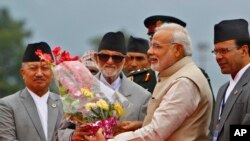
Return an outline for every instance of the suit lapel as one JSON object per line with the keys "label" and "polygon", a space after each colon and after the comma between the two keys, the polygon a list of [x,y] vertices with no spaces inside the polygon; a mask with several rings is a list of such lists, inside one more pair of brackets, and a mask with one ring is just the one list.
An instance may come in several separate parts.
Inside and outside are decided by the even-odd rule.
{"label": "suit lapel", "polygon": [[54,97],[51,93],[48,99],[48,139],[49,141],[52,140],[52,139],[55,129],[58,117],[59,111],[58,98]]}
{"label": "suit lapel", "polygon": [[126,78],[127,77],[123,74],[122,73],[121,85],[119,89],[119,91],[123,96],[128,97],[132,96],[132,93],[134,92],[130,92],[134,90],[132,89],[127,89],[131,87],[127,85],[132,82],[129,82],[130,80]]}
{"label": "suit lapel", "polygon": [[21,100],[31,120],[33,124],[41,139],[41,140],[45,141],[46,140],[45,137],[43,129],[41,124],[40,117],[39,117],[37,109],[33,99],[27,90],[26,88],[21,94],[22,98],[22,100]]}
{"label": "suit lapel", "polygon": [[230,94],[227,101],[226,102],[223,112],[221,116],[221,119],[219,123],[219,127],[218,128],[220,132],[222,128],[225,122],[225,121],[227,118],[233,106],[236,101],[242,90],[241,88],[237,89],[238,88],[234,88],[232,92]]}
{"label": "suit lapel", "polygon": [[213,122],[214,122],[213,127],[216,127],[219,121],[220,111],[221,103],[225,93],[226,93],[226,90],[229,84],[229,82],[225,84],[224,84],[221,89],[220,89],[218,94],[217,96],[217,100],[216,100],[217,102],[215,104],[215,112]]}

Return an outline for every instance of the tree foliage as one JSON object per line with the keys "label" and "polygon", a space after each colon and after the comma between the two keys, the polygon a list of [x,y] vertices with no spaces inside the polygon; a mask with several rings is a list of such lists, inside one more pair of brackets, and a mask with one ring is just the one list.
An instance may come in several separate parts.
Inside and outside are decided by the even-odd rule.
{"label": "tree foliage", "polygon": [[8,9],[4,8],[3,8],[1,9],[0,10],[0,60],[0,97],[3,97],[12,93],[23,87],[24,85],[20,75],[20,69],[22,60],[22,56],[25,48],[24,47],[24,39],[30,36],[32,32],[25,30],[24,25],[24,21],[18,21],[13,19],[10,15]]}

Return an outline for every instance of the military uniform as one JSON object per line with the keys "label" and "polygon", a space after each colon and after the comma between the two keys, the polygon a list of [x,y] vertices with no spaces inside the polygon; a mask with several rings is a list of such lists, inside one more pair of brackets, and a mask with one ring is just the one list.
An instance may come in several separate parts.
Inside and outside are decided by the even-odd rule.
{"label": "military uniform", "polygon": [[152,69],[148,68],[144,68],[136,70],[130,72],[130,73],[127,74],[127,77],[133,81],[149,91],[149,92],[153,93],[154,88],[156,84],[156,75],[154,71]]}

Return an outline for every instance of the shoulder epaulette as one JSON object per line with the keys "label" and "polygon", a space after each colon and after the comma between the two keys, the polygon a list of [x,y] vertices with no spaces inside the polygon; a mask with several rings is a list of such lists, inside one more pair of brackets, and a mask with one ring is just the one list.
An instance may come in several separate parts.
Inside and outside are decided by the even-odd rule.
{"label": "shoulder epaulette", "polygon": [[145,72],[149,70],[149,68],[143,68],[139,69],[132,71],[130,73],[129,72],[127,76],[131,76]]}

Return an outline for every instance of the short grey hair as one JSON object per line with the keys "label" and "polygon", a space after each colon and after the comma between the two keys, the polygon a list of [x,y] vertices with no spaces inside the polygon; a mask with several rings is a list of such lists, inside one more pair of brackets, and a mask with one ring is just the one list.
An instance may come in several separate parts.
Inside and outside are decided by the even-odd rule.
{"label": "short grey hair", "polygon": [[163,23],[160,27],[156,28],[156,32],[160,30],[174,30],[174,32],[172,36],[172,41],[173,43],[177,43],[183,45],[184,49],[184,52],[186,56],[192,56],[192,42],[189,34],[186,28],[183,27],[177,24],[173,23]]}

